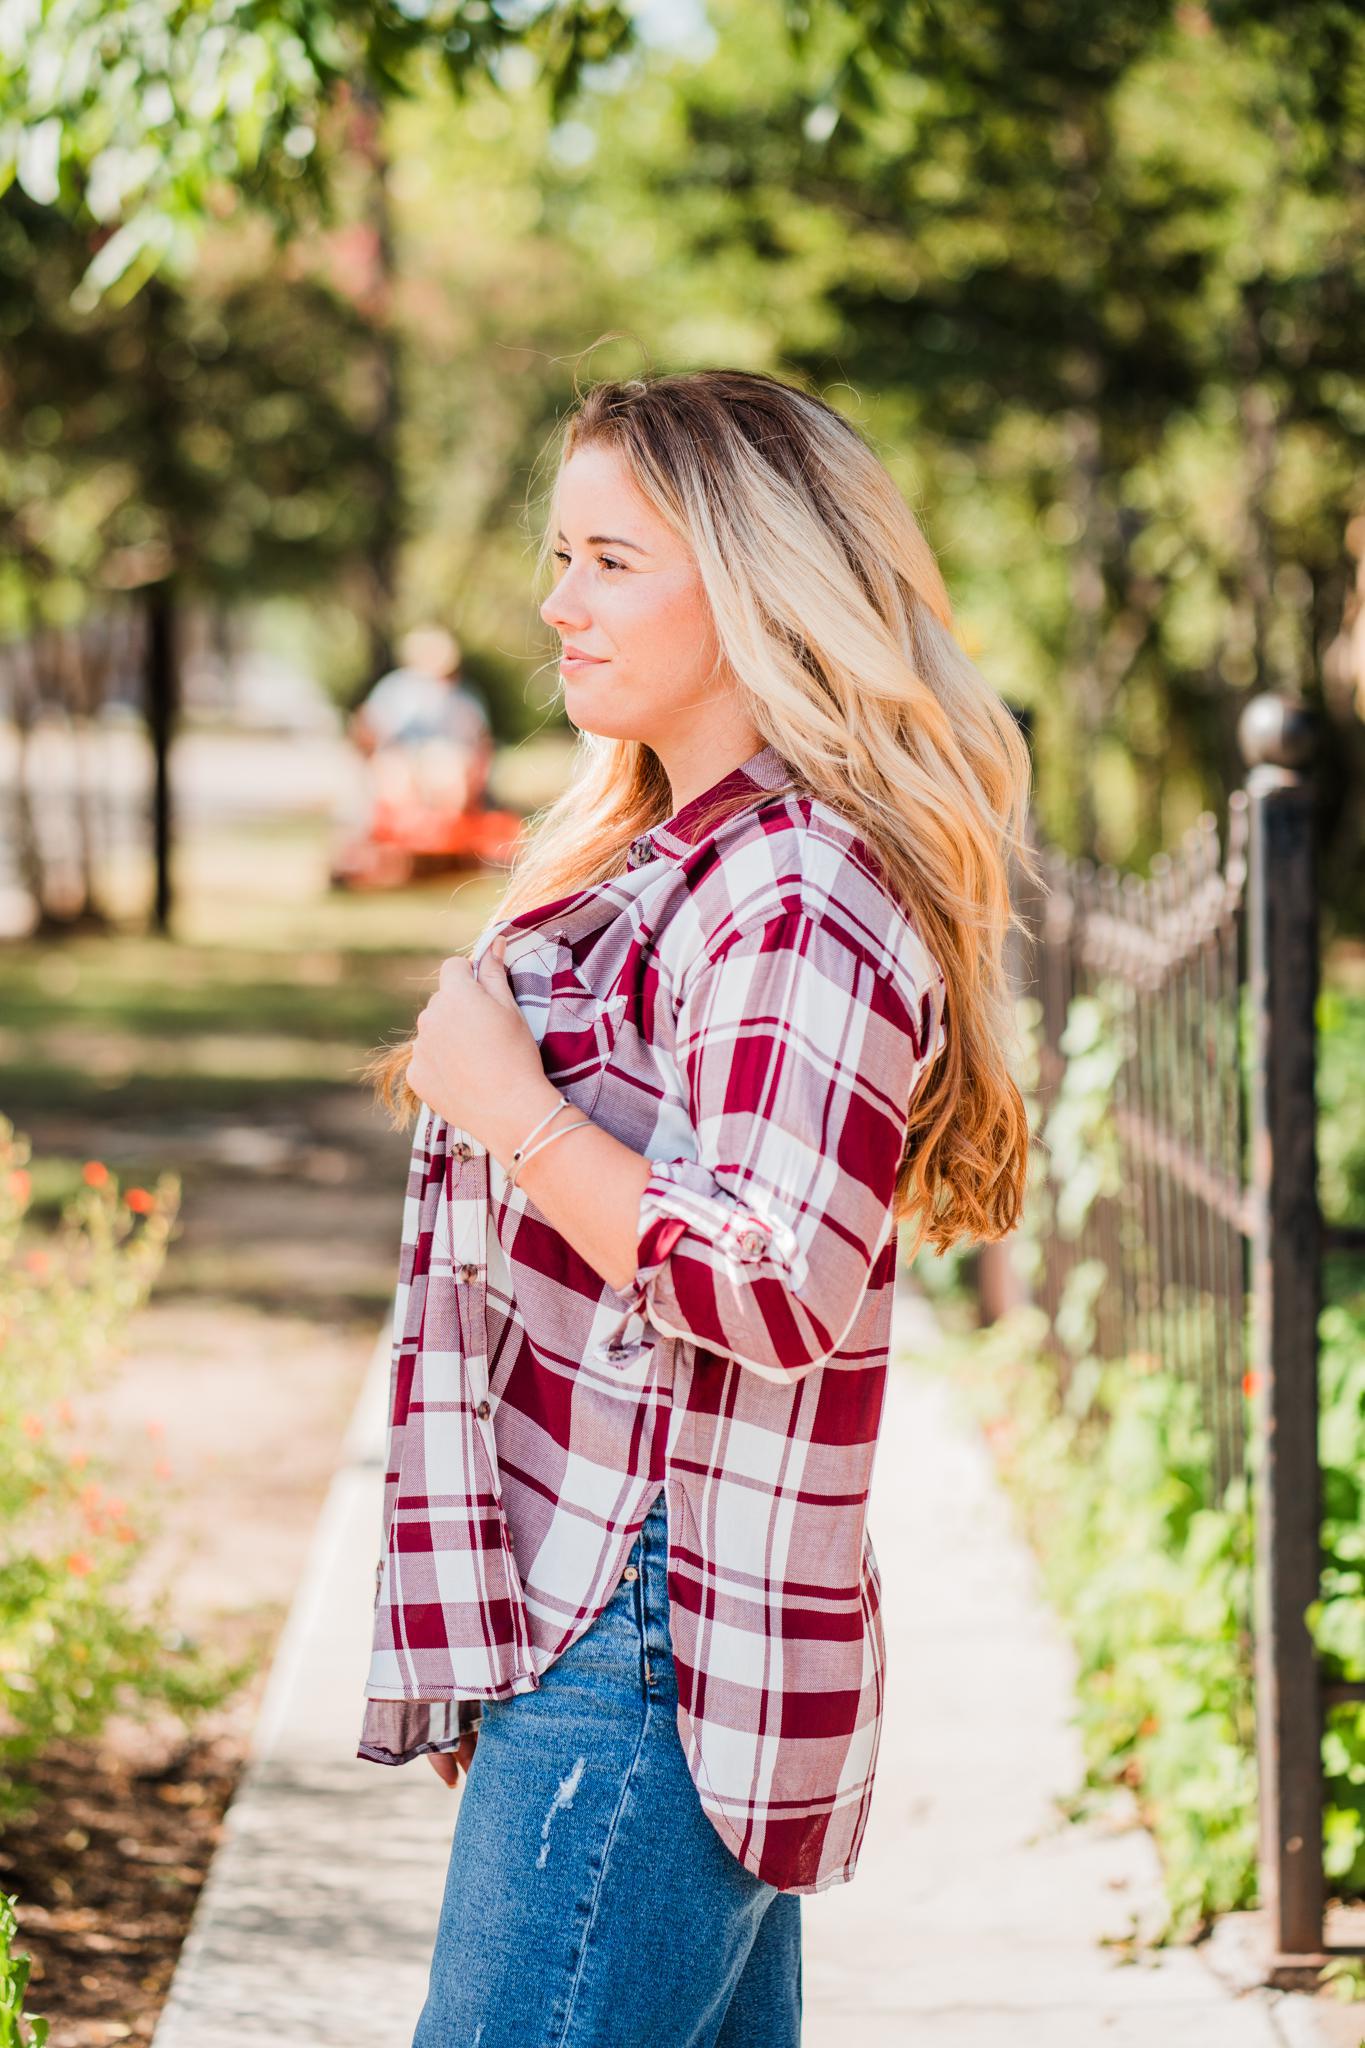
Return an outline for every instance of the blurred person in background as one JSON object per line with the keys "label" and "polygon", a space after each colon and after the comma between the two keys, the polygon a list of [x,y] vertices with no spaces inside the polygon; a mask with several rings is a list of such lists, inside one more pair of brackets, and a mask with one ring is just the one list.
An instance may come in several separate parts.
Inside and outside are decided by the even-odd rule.
{"label": "blurred person in background", "polygon": [[400,665],[381,676],[351,715],[347,730],[364,763],[338,815],[339,844],[331,861],[334,882],[404,880],[415,855],[450,852],[461,821],[482,805],[493,754],[493,735],[483,697],[461,679],[461,644],[444,626],[429,623],[411,629],[400,642]]}

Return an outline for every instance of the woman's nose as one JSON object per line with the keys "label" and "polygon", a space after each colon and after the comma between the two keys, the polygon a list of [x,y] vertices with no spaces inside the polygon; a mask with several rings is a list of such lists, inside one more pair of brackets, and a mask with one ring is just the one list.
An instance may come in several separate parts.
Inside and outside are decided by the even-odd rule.
{"label": "woman's nose", "polygon": [[564,573],[541,605],[540,614],[545,623],[554,627],[571,626],[583,630],[589,623],[583,606],[576,598],[576,589],[573,583],[573,570]]}

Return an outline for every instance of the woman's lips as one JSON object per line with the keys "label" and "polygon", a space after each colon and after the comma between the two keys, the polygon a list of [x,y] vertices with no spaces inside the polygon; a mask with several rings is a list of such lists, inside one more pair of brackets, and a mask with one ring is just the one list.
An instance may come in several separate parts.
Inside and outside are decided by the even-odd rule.
{"label": "woman's lips", "polygon": [[574,671],[585,670],[592,667],[606,664],[606,658],[598,658],[566,653],[561,656],[560,663],[561,670]]}

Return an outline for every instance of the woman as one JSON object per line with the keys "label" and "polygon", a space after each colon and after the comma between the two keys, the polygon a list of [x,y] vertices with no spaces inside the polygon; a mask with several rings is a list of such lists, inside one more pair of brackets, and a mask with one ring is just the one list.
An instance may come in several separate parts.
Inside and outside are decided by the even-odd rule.
{"label": "woman", "polygon": [[545,543],[560,571],[541,614],[561,639],[566,711],[587,739],[584,768],[549,811],[471,957],[446,960],[412,1042],[376,1063],[382,1093],[418,1109],[395,1313],[384,1522],[362,1756],[396,1765],[425,1752],[448,1784],[466,1770],[417,2048],[790,2048],[801,2027],[800,1896],[852,1877],[867,1817],[880,1727],[884,1648],[866,1508],[887,1364],[899,1218],[918,1209],[915,1246],[1000,1236],[1017,1220],[1028,1126],[1010,1071],[1007,856],[1022,860],[1029,756],[1012,716],[957,646],[933,554],[885,469],[846,420],[819,400],[762,374],[710,371],[597,386],[568,421]]}

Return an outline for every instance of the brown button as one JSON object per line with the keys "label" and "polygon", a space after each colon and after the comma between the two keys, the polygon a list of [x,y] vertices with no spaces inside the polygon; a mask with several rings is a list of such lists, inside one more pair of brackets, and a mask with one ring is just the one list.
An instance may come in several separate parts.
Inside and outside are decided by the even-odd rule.
{"label": "brown button", "polygon": [[461,1265],[458,1270],[460,1279],[471,1282],[477,1279],[480,1270],[477,1264],[467,1263]]}
{"label": "brown button", "polygon": [[628,1565],[623,1572],[623,1579],[627,1582],[634,1582],[638,1577],[638,1569],[632,1565]]}
{"label": "brown button", "polygon": [[467,1142],[460,1140],[452,1148],[454,1156],[462,1160],[469,1160],[473,1155],[473,1149]]}
{"label": "brown button", "polygon": [[486,1398],[478,1404],[476,1412],[481,1419],[487,1419],[491,1413],[491,1404]]}

